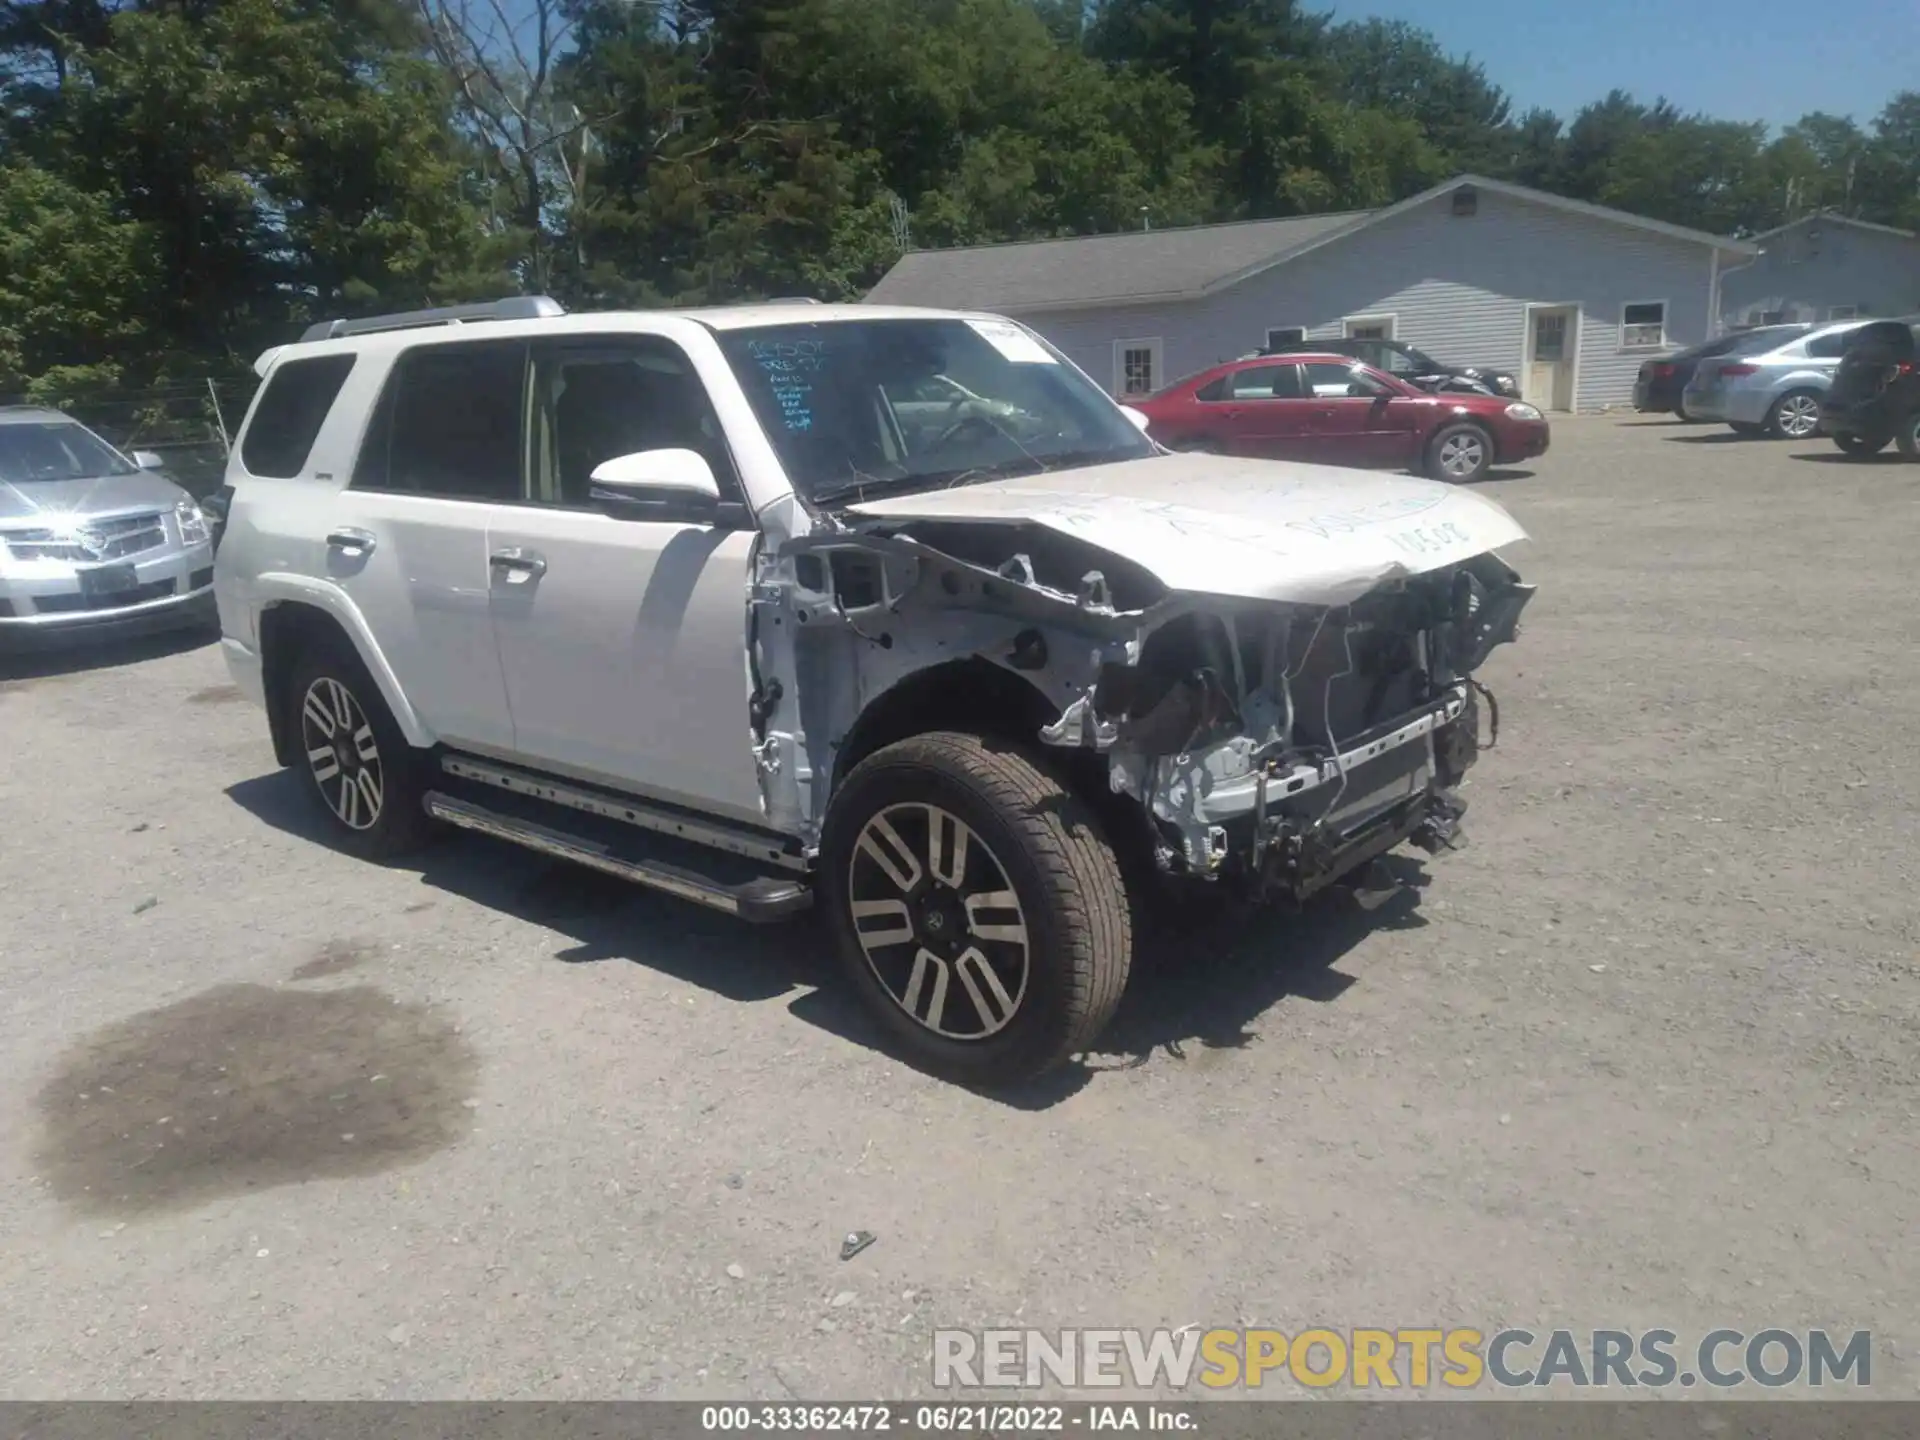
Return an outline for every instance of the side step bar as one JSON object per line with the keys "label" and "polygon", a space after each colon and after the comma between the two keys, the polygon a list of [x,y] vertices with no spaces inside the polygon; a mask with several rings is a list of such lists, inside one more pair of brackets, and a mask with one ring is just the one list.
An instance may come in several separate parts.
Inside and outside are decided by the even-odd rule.
{"label": "side step bar", "polygon": [[760,864],[803,872],[809,867],[803,854],[779,837],[680,812],[674,813],[592,785],[572,784],[518,767],[458,753],[447,753],[440,760],[441,769],[450,777],[537,799],[662,835],[699,844]]}
{"label": "side step bar", "polygon": [[804,881],[764,876],[738,883],[727,883],[682,867],[617,853],[607,844],[509,815],[433,790],[423,800],[430,816],[457,827],[498,838],[547,855],[586,866],[755,923],[776,922],[811,908],[812,888]]}

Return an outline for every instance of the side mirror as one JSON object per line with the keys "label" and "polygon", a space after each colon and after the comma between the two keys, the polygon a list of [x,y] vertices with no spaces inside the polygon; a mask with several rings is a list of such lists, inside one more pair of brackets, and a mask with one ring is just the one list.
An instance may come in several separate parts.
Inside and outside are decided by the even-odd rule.
{"label": "side mirror", "polygon": [[1122,405],[1121,408],[1127,419],[1143,434],[1148,432],[1151,422],[1150,417],[1143,412],[1132,406]]}
{"label": "side mirror", "polygon": [[154,452],[146,450],[134,450],[130,457],[138,468],[144,471],[157,471],[165,468],[165,461],[163,457]]}
{"label": "side mirror", "polygon": [[720,490],[710,465],[697,451],[675,448],[630,453],[601,462],[590,474],[590,498],[614,518],[677,521],[713,521],[721,516]]}

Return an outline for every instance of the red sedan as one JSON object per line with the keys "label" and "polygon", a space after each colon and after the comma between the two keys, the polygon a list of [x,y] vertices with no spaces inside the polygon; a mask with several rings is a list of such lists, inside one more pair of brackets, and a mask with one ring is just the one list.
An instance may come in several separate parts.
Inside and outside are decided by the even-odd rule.
{"label": "red sedan", "polygon": [[1515,463],[1539,456],[1550,447],[1550,426],[1539,408],[1500,396],[1425,392],[1346,356],[1289,353],[1222,364],[1129,404],[1147,416],[1151,436],[1173,449],[1288,459],[1359,468],[1400,468],[1455,482],[1477,480],[1491,465]]}

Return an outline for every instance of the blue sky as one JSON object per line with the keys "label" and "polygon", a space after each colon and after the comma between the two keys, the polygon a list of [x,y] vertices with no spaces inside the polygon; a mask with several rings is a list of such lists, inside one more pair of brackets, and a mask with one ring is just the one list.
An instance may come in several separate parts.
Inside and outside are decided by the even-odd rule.
{"label": "blue sky", "polygon": [[1522,111],[1538,104],[1566,117],[1618,86],[1649,103],[1662,93],[1684,111],[1705,111],[1717,118],[1788,124],[1812,109],[1853,115],[1864,127],[1899,88],[1920,88],[1920,0],[1854,0],[1832,5],[1810,0],[1319,0],[1308,9],[1330,9],[1342,20],[1376,16],[1407,21],[1434,33],[1451,54],[1470,53]]}

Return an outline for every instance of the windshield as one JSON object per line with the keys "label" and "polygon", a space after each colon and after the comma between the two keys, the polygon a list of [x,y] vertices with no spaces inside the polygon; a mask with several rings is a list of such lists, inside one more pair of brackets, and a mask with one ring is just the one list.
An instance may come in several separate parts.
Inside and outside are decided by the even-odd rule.
{"label": "windshield", "polygon": [[1733,337],[1726,349],[1712,353],[1735,356],[1764,354],[1807,332],[1805,327],[1769,327],[1745,332]]}
{"label": "windshield", "polygon": [[1011,322],[939,318],[815,322],[721,332],[719,342],[798,493],[814,502],[830,502],[1079,465],[1145,458],[1156,451],[1113,402],[1042,342]]}
{"label": "windshield", "polygon": [[56,422],[0,423],[0,481],[16,484],[84,479],[133,474],[137,468],[78,423]]}

